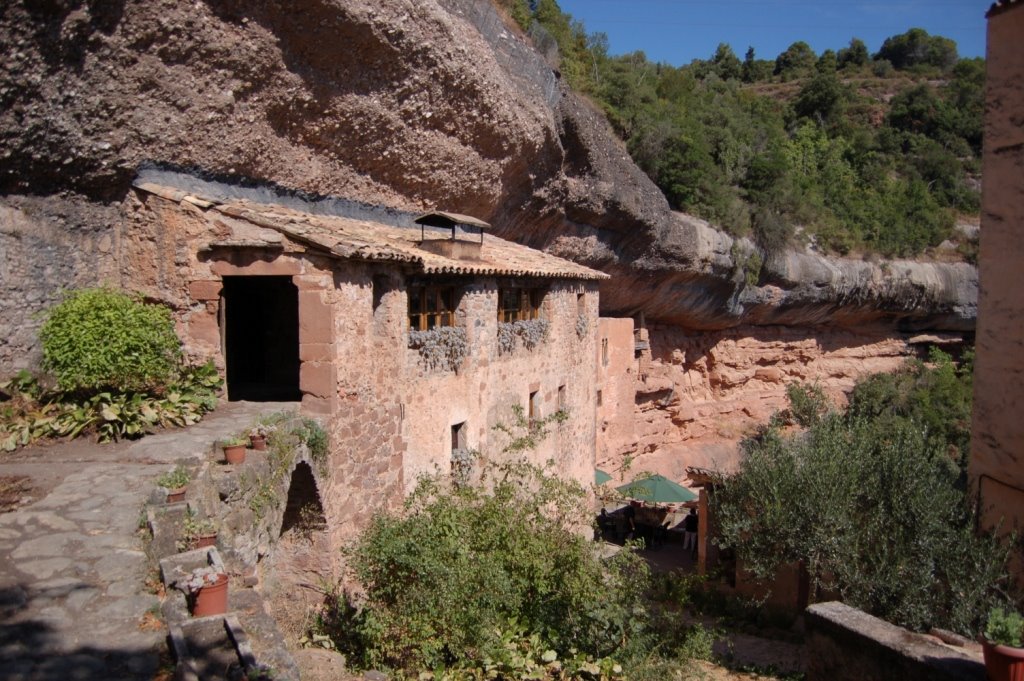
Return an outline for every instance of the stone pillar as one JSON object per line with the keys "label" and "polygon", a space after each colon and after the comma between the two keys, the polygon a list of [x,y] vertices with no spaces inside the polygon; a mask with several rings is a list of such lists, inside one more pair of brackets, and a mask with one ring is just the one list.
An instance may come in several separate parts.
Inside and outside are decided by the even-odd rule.
{"label": "stone pillar", "polygon": [[[988,15],[988,32],[985,130],[984,135],[982,208],[979,265],[979,291],[970,476],[981,506],[982,529],[999,528],[1001,532],[1024,529],[1024,345],[1024,290],[1020,285],[1020,269],[1024,259],[1024,115],[1024,52],[1020,40],[1024,32],[1024,3],[995,5]],[[1024,569],[1019,562],[1013,567],[1018,580],[1024,582]]]}

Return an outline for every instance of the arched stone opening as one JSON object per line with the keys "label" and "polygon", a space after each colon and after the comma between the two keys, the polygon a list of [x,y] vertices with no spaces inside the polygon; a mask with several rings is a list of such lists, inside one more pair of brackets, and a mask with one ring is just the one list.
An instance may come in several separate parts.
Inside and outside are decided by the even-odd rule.
{"label": "arched stone opening", "polygon": [[326,520],[324,510],[313,473],[308,463],[298,462],[292,474],[282,521],[281,536],[291,533],[308,537],[314,533],[326,530]]}

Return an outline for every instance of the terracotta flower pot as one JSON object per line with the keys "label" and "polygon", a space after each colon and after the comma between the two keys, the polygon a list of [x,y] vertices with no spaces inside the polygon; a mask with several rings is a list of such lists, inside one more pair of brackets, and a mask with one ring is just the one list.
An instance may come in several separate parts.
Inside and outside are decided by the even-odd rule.
{"label": "terracotta flower pot", "polygon": [[202,617],[227,613],[228,583],[228,576],[223,574],[217,576],[217,580],[214,584],[202,587],[191,594],[191,612],[194,617]]}
{"label": "terracotta flower pot", "polygon": [[217,533],[215,532],[204,535],[199,535],[196,539],[195,548],[215,547],[217,537]]}
{"label": "terracotta flower pot", "polygon": [[174,503],[183,501],[187,490],[187,485],[182,487],[168,490],[166,499],[166,503]]}
{"label": "terracotta flower pot", "polygon": [[228,464],[235,464],[235,465],[244,463],[246,455],[246,445],[224,445],[223,448],[225,459]]}
{"label": "terracotta flower pot", "polygon": [[983,640],[983,652],[987,674],[990,681],[1024,681],[1024,648],[1018,648],[992,644]]}
{"label": "terracotta flower pot", "polygon": [[250,440],[252,448],[257,451],[265,451],[267,447],[266,446],[266,437],[250,437]]}

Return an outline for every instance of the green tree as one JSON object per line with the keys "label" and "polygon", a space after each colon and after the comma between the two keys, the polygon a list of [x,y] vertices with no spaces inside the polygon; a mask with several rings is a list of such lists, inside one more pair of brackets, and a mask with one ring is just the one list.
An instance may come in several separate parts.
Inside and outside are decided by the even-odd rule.
{"label": "green tree", "polygon": [[715,54],[712,59],[713,69],[716,74],[724,80],[740,79],[743,66],[731,48],[727,43],[720,43],[717,48]]}
{"label": "green tree", "polygon": [[767,60],[762,60],[756,59],[754,47],[750,46],[747,51],[741,67],[741,78],[744,83],[751,83],[770,80],[774,67],[774,62]]}
{"label": "green tree", "polygon": [[887,60],[897,69],[906,69],[918,66],[928,66],[947,71],[956,64],[958,57],[955,41],[941,36],[931,36],[922,28],[912,28],[905,33],[887,38],[874,58]]}
{"label": "green tree", "polygon": [[847,48],[840,49],[837,55],[837,66],[841,69],[860,67],[866,65],[869,60],[869,55],[868,50],[864,42],[858,38],[852,38]]}
{"label": "green tree", "polygon": [[830,49],[826,49],[819,58],[816,65],[816,69],[819,74],[829,75],[835,73],[838,67],[837,57],[836,52]]}
{"label": "green tree", "polygon": [[[801,561],[811,577],[813,588],[838,592],[844,601],[897,624],[917,630],[939,625],[972,636],[992,604],[1004,599],[1003,590],[1010,585],[1007,570],[1008,547],[974,532],[974,512],[944,449],[931,441],[921,413],[934,411],[924,405],[905,414],[894,413],[892,391],[878,384],[871,384],[858,396],[859,407],[806,420],[810,427],[801,433],[786,436],[774,424],[743,445],[743,459],[737,474],[724,480],[711,499],[721,531],[721,545],[733,548],[739,560],[758,577],[770,578],[782,563]],[[926,402],[930,397],[950,392],[950,382],[963,378],[941,366],[920,371],[911,402]]]}
{"label": "green tree", "polygon": [[811,118],[820,122],[824,123],[834,120],[841,112],[843,103],[846,97],[846,92],[833,70],[819,73],[805,83],[797,95],[793,103],[793,109],[797,116],[803,118]]}
{"label": "green tree", "polygon": [[776,58],[774,73],[784,80],[790,80],[808,75],[813,70],[817,60],[814,52],[805,41],[797,41],[792,44]]}

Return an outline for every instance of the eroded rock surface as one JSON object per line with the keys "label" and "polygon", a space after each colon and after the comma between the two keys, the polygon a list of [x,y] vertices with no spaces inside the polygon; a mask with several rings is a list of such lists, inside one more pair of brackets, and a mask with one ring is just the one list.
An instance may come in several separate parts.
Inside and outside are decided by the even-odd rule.
{"label": "eroded rock surface", "polygon": [[[13,0],[0,5],[0,194],[0,332],[0,375],[35,363],[36,313],[53,302],[61,286],[133,282],[116,280],[121,239],[132,236],[130,182],[145,163],[188,170],[228,183],[258,183],[301,194],[332,195],[412,211],[438,207],[491,221],[497,234],[612,273],[600,290],[603,315],[636,316],[667,326],[651,338],[656,360],[638,385],[641,423],[634,453],[665,452],[718,434],[717,446],[782,403],[785,382],[821,375],[803,343],[829,348],[834,340],[850,354],[838,376],[823,368],[830,391],[849,386],[855,371],[891,367],[907,352],[906,333],[921,329],[964,332],[974,328],[978,273],[968,265],[828,259],[808,251],[775,257],[754,273],[743,269],[752,248],[694,217],[672,212],[662,194],[635,165],[600,113],[565,87],[547,61],[484,0],[307,0],[287,4],[234,0]],[[675,353],[690,358],[695,341],[716,347],[704,360],[673,362]],[[753,341],[753,366],[721,349]],[[688,401],[665,405],[650,384],[686,394]],[[766,340],[780,324],[805,341]],[[869,327],[875,340],[851,340],[848,334]]]}

